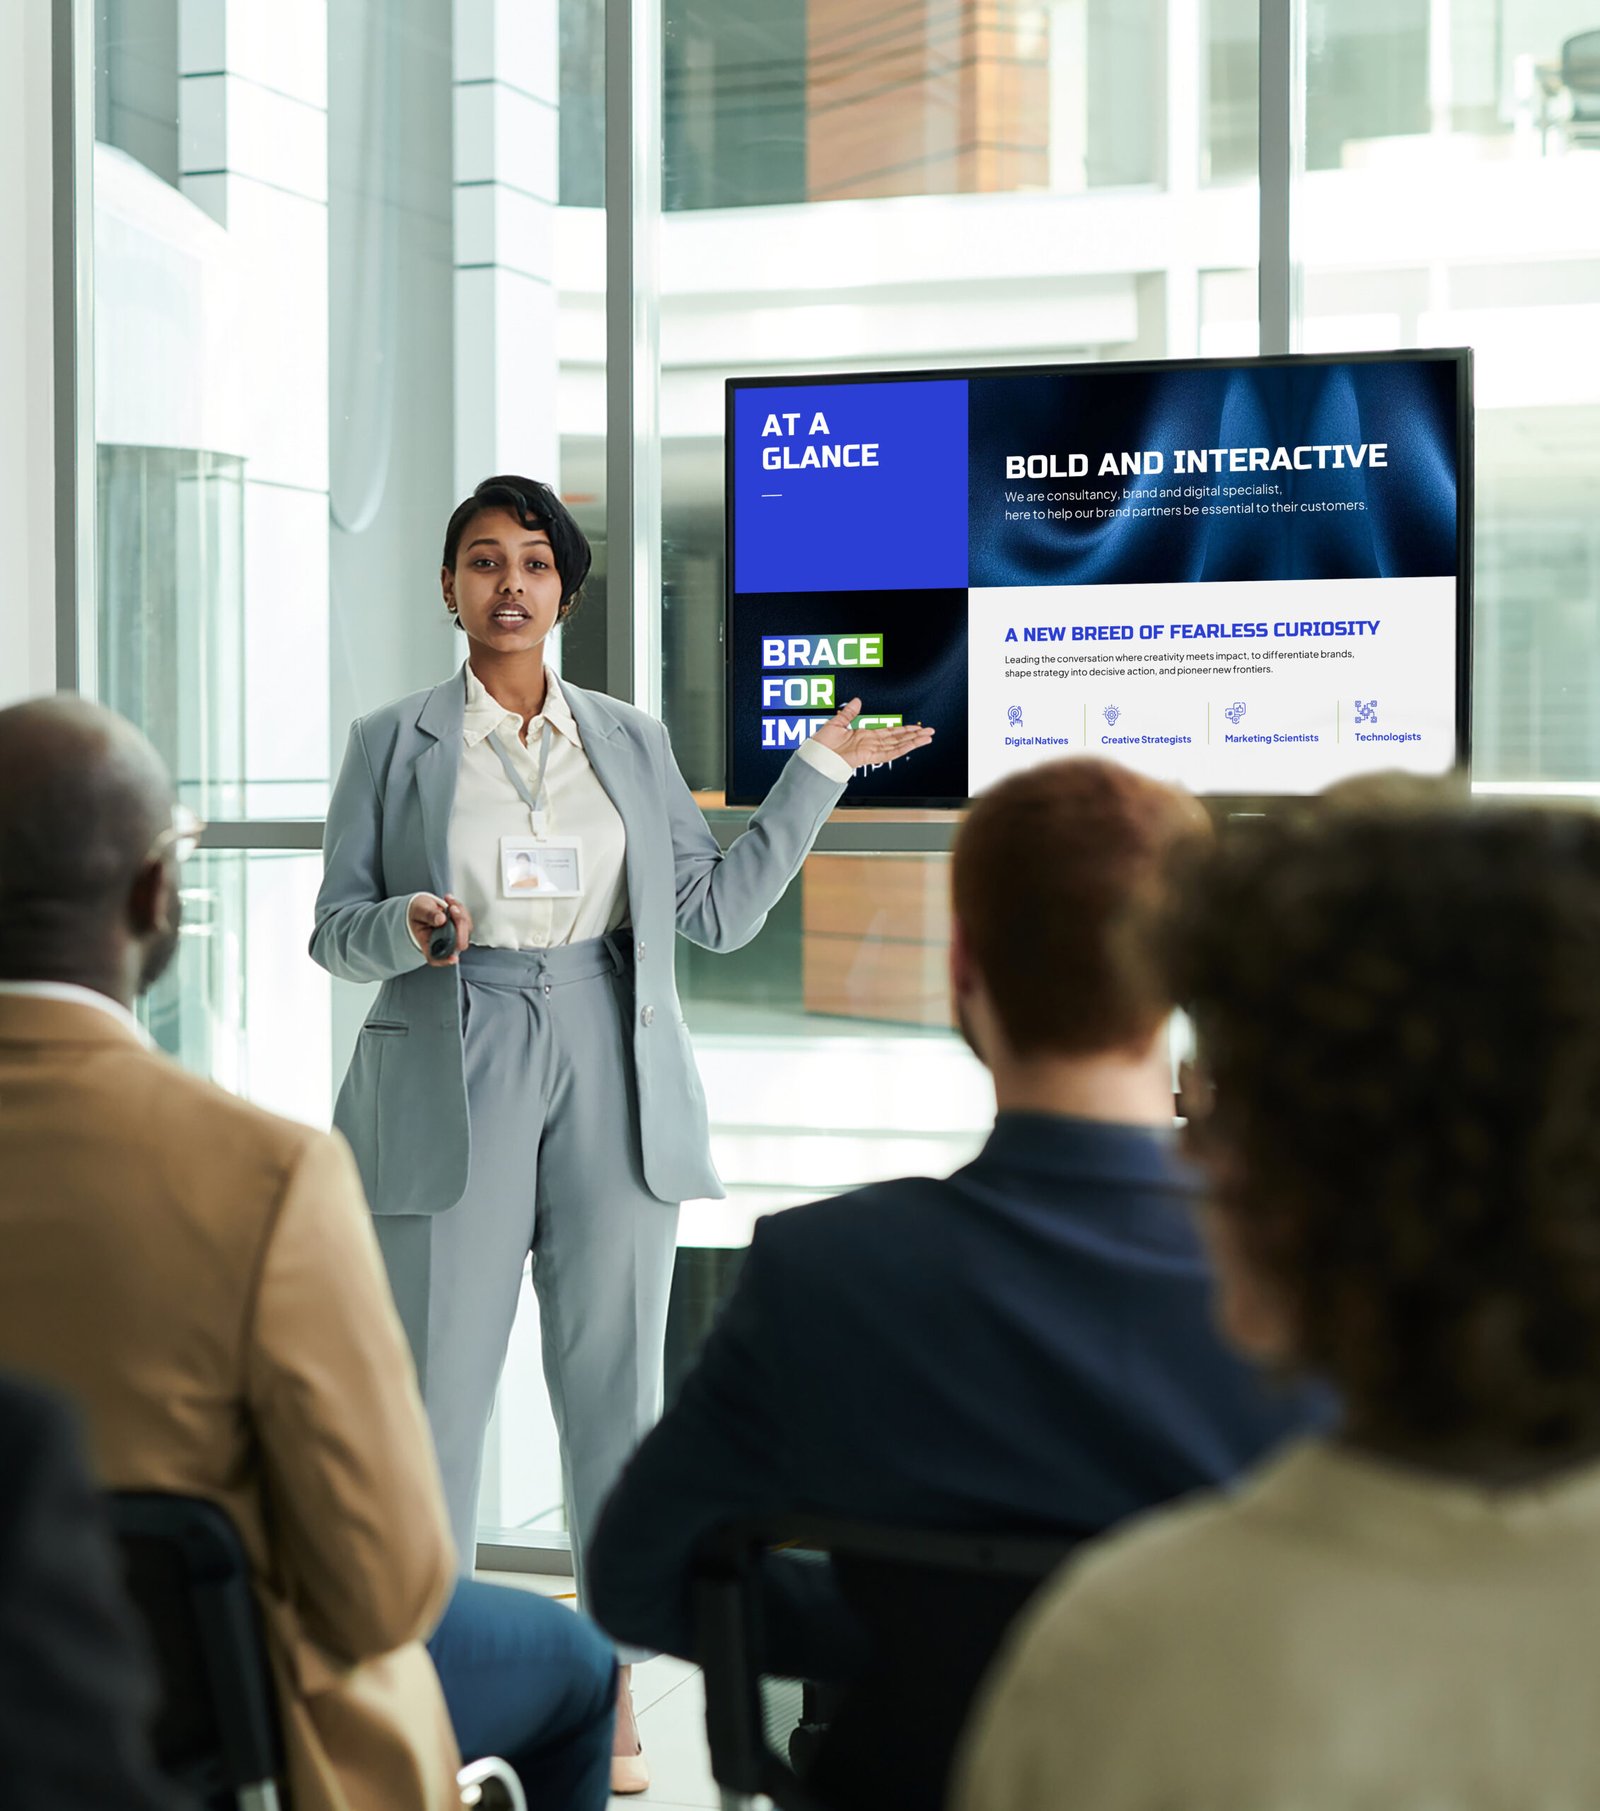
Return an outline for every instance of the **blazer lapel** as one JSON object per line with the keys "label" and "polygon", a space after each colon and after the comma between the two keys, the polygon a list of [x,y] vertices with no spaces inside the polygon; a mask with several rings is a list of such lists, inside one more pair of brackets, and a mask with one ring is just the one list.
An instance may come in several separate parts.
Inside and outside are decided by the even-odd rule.
{"label": "blazer lapel", "polygon": [[465,681],[461,672],[430,690],[416,724],[420,732],[433,739],[417,758],[413,768],[420,803],[425,857],[433,893],[443,896],[449,889],[448,831],[461,760],[465,702]]}
{"label": "blazer lapel", "polygon": [[642,891],[648,815],[638,777],[633,749],[621,726],[606,708],[606,700],[563,680],[561,684],[593,772],[622,819],[626,841],[625,861],[631,923],[638,926],[644,917]]}

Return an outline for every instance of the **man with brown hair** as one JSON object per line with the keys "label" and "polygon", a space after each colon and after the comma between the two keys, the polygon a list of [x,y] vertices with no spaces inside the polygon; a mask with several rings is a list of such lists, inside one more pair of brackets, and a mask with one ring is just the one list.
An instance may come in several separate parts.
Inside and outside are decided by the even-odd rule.
{"label": "man with brown hair", "polygon": [[[954,1176],[885,1182],[761,1220],[731,1299],[677,1402],[630,1463],[602,1519],[592,1558],[593,1612],[618,1639],[692,1654],[689,1563],[702,1534],[741,1515],[799,1508],[924,1528],[1052,1530],[1084,1538],[1183,1492],[1227,1479],[1309,1418],[1311,1404],[1275,1391],[1225,1350],[1209,1319],[1210,1278],[1190,1215],[1194,1184],[1176,1155],[1166,1025],[1171,1006],[1127,931],[1151,900],[1174,846],[1207,833],[1193,799],[1107,763],[1081,758],[1037,766],[976,800],[953,849],[952,987],[962,1034],[993,1075],[999,1116],[983,1152]],[[998,1630],[962,1620],[949,1593],[930,1591],[861,1623],[821,1567],[773,1566],[765,1626],[772,1670],[854,1677],[812,1780],[831,1803],[937,1805],[959,1722]]]}

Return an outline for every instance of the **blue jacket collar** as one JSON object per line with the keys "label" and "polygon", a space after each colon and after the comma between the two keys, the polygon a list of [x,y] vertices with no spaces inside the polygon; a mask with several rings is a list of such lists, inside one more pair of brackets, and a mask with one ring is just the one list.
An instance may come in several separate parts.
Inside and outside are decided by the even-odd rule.
{"label": "blue jacket collar", "polygon": [[1094,1120],[1040,1112],[1001,1112],[992,1132],[977,1160],[981,1165],[1023,1170],[1062,1178],[1111,1180],[1126,1183],[1194,1189],[1199,1185],[1197,1176],[1180,1155],[1175,1131],[1166,1127]]}

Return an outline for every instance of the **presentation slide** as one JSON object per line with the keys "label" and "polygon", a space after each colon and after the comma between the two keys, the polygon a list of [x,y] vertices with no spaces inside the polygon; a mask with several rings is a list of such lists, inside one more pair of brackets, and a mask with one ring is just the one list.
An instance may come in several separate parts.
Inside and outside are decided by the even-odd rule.
{"label": "presentation slide", "polygon": [[957,803],[1028,763],[1073,753],[1106,756],[1205,794],[1302,795],[1354,774],[1392,768],[1438,774],[1456,763],[1464,735],[1462,509],[1468,355],[1447,354],[1192,365],[1094,366],[828,381],[729,383],[728,800],[758,803],[793,750],[846,699],[860,697],[865,722],[933,724],[931,746],[856,777],[852,804]]}

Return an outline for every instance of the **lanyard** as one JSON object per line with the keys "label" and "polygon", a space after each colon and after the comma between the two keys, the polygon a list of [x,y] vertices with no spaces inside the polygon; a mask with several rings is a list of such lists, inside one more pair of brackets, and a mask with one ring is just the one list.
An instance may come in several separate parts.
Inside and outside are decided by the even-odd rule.
{"label": "lanyard", "polygon": [[491,732],[488,738],[512,786],[530,810],[533,836],[543,840],[548,817],[548,800],[546,786],[546,773],[552,737],[552,728],[547,721],[543,728],[539,763],[535,790],[531,792],[499,737],[498,730]]}

